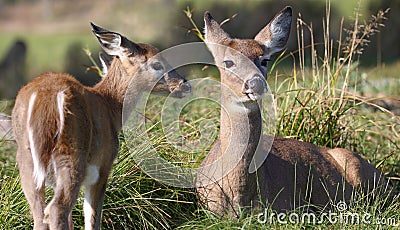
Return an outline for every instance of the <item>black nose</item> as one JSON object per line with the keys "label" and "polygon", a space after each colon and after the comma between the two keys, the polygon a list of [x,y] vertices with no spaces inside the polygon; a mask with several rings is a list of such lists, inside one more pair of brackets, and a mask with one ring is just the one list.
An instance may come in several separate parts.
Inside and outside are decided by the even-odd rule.
{"label": "black nose", "polygon": [[266,90],[266,84],[264,79],[259,75],[254,75],[252,79],[246,80],[246,82],[244,84],[244,92],[251,92],[259,94],[263,94]]}
{"label": "black nose", "polygon": [[181,87],[180,85],[181,91],[186,92],[191,92],[191,87],[190,83],[186,81],[186,78],[181,85]]}

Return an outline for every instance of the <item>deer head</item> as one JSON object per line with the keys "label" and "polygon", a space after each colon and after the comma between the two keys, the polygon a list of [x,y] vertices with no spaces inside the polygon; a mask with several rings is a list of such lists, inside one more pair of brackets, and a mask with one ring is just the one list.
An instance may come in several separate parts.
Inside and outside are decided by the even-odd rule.
{"label": "deer head", "polygon": [[[123,67],[127,72],[131,79],[126,79],[128,84],[134,78],[135,84],[140,85],[141,89],[150,90],[155,93],[164,95],[169,94],[174,97],[183,97],[191,91],[191,86],[185,79],[185,78],[170,68],[167,62],[158,54],[159,50],[155,47],[148,44],[142,44],[133,42],[120,34],[115,32],[109,31],[96,25],[91,22],[92,30],[106,54],[118,58],[121,62]],[[108,71],[109,61],[105,60],[104,56],[99,58],[102,60],[103,74]]]}
{"label": "deer head", "polygon": [[286,7],[279,13],[256,35],[254,39],[239,39],[233,38],[221,28],[208,11],[204,14],[205,28],[205,40],[209,48],[215,59],[216,64],[221,72],[221,83],[229,87],[236,97],[235,101],[238,101],[242,103],[258,101],[267,90],[265,78],[268,69],[267,64],[273,54],[282,50],[285,46],[289,37],[292,15],[292,11],[290,7]]}

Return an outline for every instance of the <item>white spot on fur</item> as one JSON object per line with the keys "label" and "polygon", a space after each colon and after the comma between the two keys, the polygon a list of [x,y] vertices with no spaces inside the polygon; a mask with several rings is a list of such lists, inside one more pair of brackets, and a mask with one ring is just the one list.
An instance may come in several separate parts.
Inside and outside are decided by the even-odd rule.
{"label": "white spot on fur", "polygon": [[243,98],[236,98],[236,101],[234,101],[225,106],[232,111],[248,113],[251,112],[258,107],[258,105],[257,103],[253,103],[253,104],[245,106],[245,102],[246,104],[249,100],[249,98],[245,97],[241,97]]}
{"label": "white spot on fur", "polygon": [[84,203],[83,205],[84,213],[85,229],[92,229],[92,218],[94,214],[94,211],[91,205],[90,187],[91,186],[86,186],[85,191]]}
{"label": "white spot on fur", "polygon": [[100,58],[99,57],[101,64],[101,65],[102,76],[105,76],[108,72],[108,66],[105,60],[104,61],[101,55]]}
{"label": "white spot on fur", "polygon": [[99,167],[94,165],[89,165],[86,170],[86,174],[85,178],[84,183],[86,186],[94,185],[98,181],[99,177]]}
{"label": "white spot on fur", "polygon": [[91,191],[90,187],[96,183],[98,183],[97,182],[99,178],[99,167],[94,165],[89,165],[86,169],[86,173],[85,178],[83,183],[85,187],[85,194],[83,207],[84,211],[85,227],[85,229],[92,229],[93,224],[92,221],[95,213],[93,208],[91,204],[92,201],[91,196]]}
{"label": "white spot on fur", "polygon": [[44,216],[43,223],[46,224],[50,224],[50,208],[53,203],[54,203],[54,199],[51,200],[51,201],[46,207],[44,211]]}
{"label": "white spot on fur", "polygon": [[59,126],[58,134],[61,135],[62,131],[63,131],[65,118],[64,113],[64,108],[65,94],[65,90],[61,90],[57,95],[57,105],[59,116],[60,125]]}
{"label": "white spot on fur", "polygon": [[36,92],[31,95],[29,101],[27,115],[27,121],[28,137],[30,149],[32,155],[33,163],[34,167],[33,172],[34,179],[36,183],[36,188],[38,189],[42,187],[45,180],[45,169],[41,163],[39,158],[39,154],[35,145],[34,132],[30,124],[32,114],[35,102],[37,96],[37,92]]}

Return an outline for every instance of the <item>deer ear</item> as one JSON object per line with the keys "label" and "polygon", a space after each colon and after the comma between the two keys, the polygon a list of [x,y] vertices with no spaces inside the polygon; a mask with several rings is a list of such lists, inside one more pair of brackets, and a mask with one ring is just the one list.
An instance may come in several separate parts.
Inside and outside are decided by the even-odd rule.
{"label": "deer ear", "polygon": [[221,43],[225,40],[230,38],[230,37],[220,26],[214,19],[208,11],[206,11],[204,15],[205,29],[205,37],[206,43]]}
{"label": "deer ear", "polygon": [[96,24],[91,23],[92,28],[92,32],[94,33],[103,49],[108,55],[117,56],[121,57],[130,55],[130,54],[138,52],[139,48],[139,46],[135,43],[129,40],[123,36],[118,33],[112,32],[100,27],[95,25]]}
{"label": "deer ear", "polygon": [[270,21],[268,25],[267,25],[255,36],[255,40],[264,46],[267,55],[273,55],[271,54],[281,51],[285,47],[289,37],[291,27],[292,15],[292,11],[291,7],[287,6]]}

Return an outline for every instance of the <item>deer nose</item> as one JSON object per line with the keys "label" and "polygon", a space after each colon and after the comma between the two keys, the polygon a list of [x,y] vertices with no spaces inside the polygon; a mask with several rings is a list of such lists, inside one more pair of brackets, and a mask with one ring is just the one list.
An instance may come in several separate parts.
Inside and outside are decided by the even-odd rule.
{"label": "deer nose", "polygon": [[267,90],[265,79],[260,75],[257,74],[253,76],[253,78],[246,80],[243,86],[243,93],[256,93],[261,95],[262,94],[266,92]]}
{"label": "deer nose", "polygon": [[189,82],[185,79],[181,79],[177,85],[173,87],[175,88],[171,89],[171,96],[178,98],[182,98],[186,96],[190,95],[191,91],[191,86]]}
{"label": "deer nose", "polygon": [[247,95],[247,97],[251,100],[255,101],[261,98],[263,94],[267,92],[267,87],[265,79],[261,76],[262,75],[257,74],[252,77],[252,78],[245,81],[242,88],[242,93]]}
{"label": "deer nose", "polygon": [[189,82],[185,79],[185,80],[182,81],[180,85],[180,88],[182,92],[189,93],[191,92],[191,86]]}

